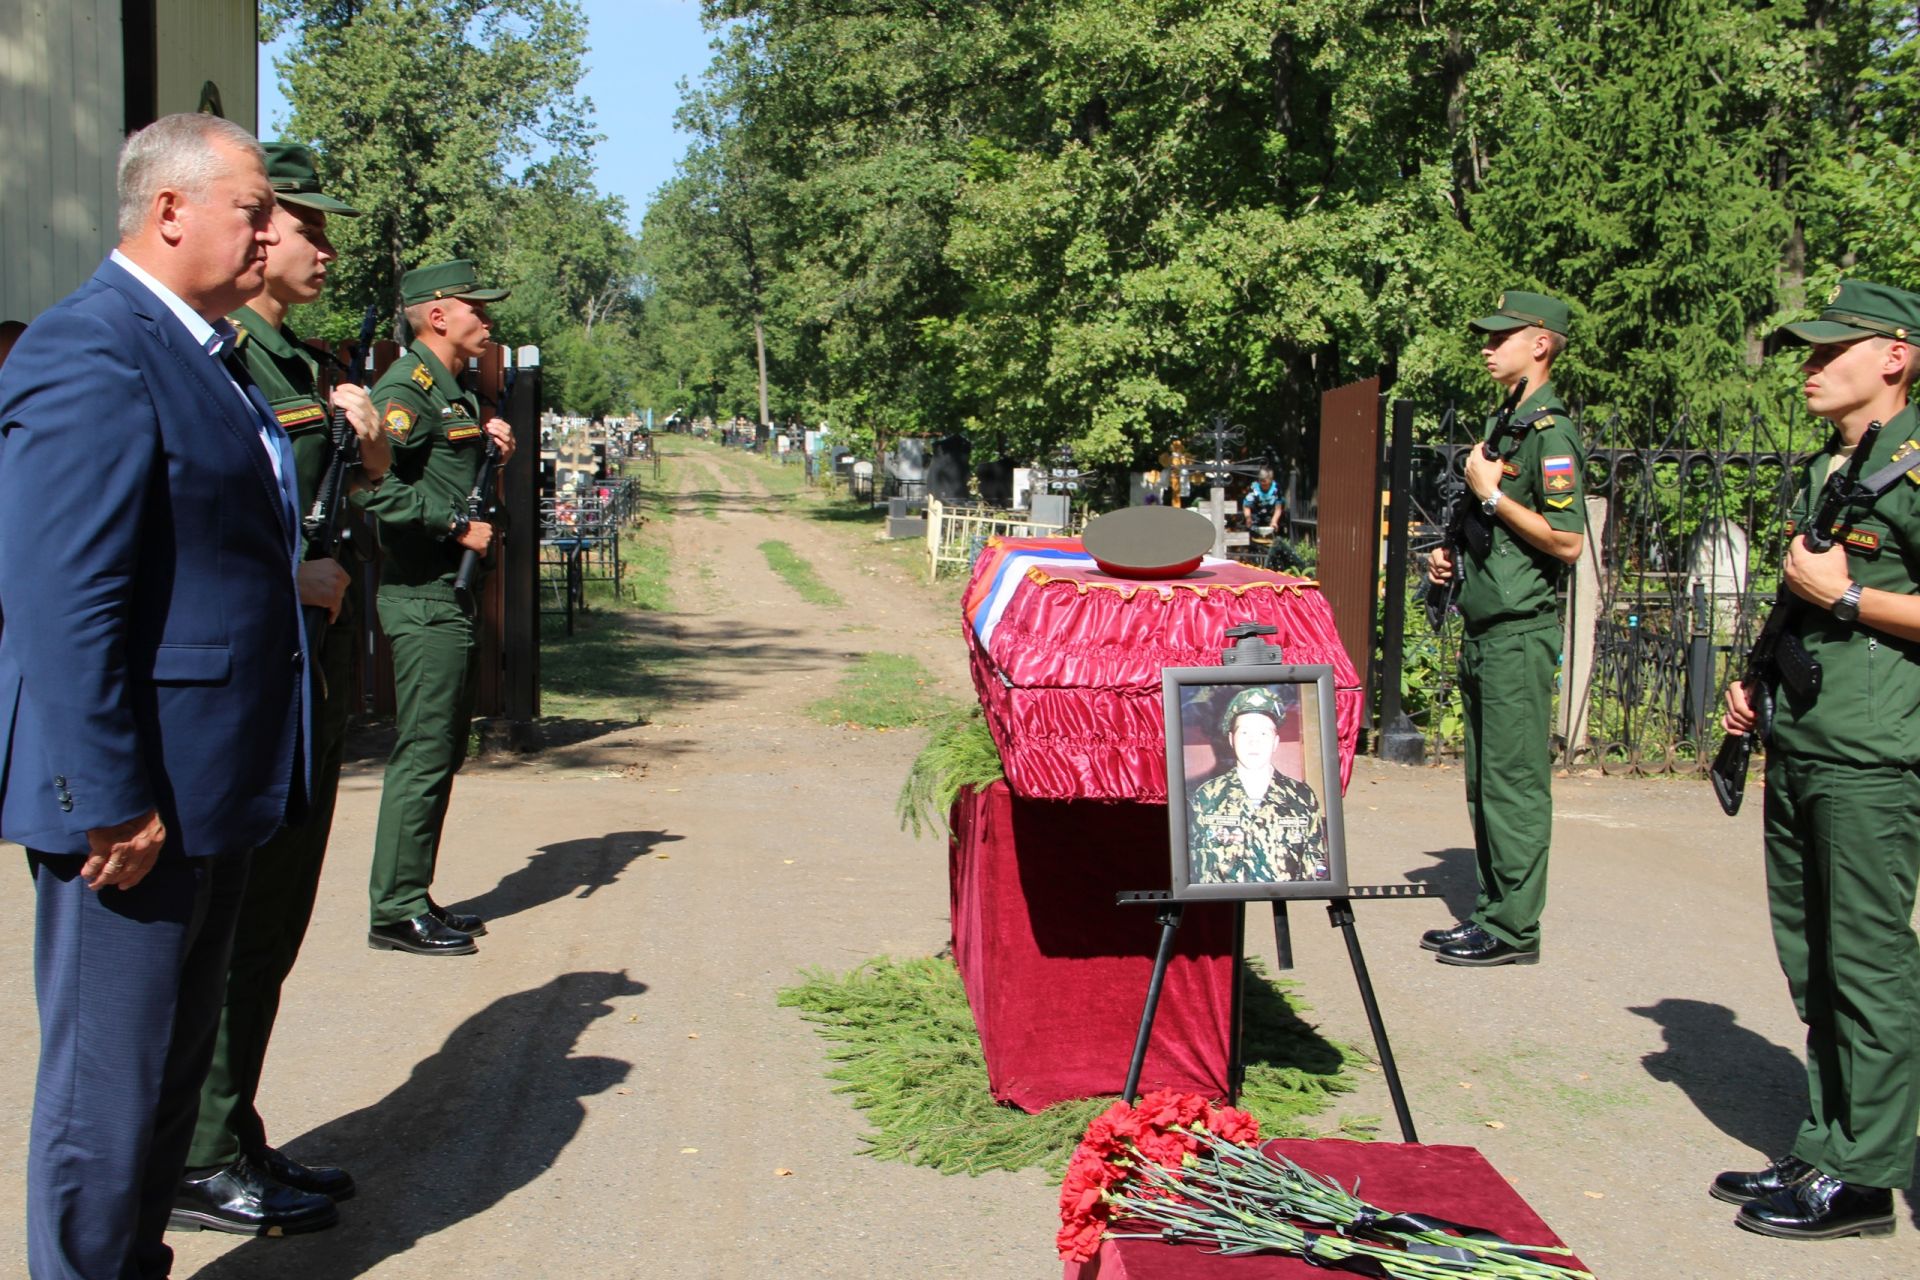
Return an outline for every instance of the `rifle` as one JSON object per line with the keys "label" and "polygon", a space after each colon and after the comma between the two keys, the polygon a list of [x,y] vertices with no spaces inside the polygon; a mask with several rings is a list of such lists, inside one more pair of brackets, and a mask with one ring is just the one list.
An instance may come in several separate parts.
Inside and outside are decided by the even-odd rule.
{"label": "rifle", "polygon": [[[1449,506],[1442,546],[1450,554],[1454,572],[1445,584],[1429,581],[1423,598],[1430,629],[1437,634],[1443,626],[1447,614],[1457,598],[1464,573],[1461,550],[1470,545],[1476,554],[1484,555],[1490,544],[1492,529],[1463,476]],[[1486,440],[1478,446],[1486,458],[1499,458],[1507,435],[1511,432],[1514,415],[1526,392],[1529,380],[1523,376],[1514,386],[1496,411],[1494,425]]]}
{"label": "rifle", "polygon": [[[467,501],[467,515],[470,522],[486,522],[495,529],[495,537],[499,537],[501,509],[497,499],[495,482],[499,467],[500,451],[496,442],[489,436],[483,461]],[[471,614],[475,611],[474,588],[485,557],[479,552],[467,547],[463,552],[454,583],[454,591],[461,606]]]}
{"label": "rifle", "polygon": [[[1747,656],[1740,682],[1747,688],[1755,716],[1754,727],[1745,733],[1726,735],[1708,772],[1717,799],[1727,816],[1737,815],[1742,803],[1754,743],[1771,739],[1776,687],[1784,682],[1796,696],[1806,700],[1819,692],[1823,671],[1789,627],[1800,602],[1783,578],[1770,611]],[[1860,496],[1859,476],[1883,423],[1870,422],[1844,474],[1838,467],[1828,476],[1817,511],[1802,533],[1809,549],[1818,553],[1833,547],[1832,529],[1844,510]]]}
{"label": "rifle", "polygon": [[[342,407],[334,406],[330,416],[330,451],[328,465],[316,490],[315,499],[302,521],[303,533],[310,547],[317,548],[320,556],[340,561],[343,554],[355,552],[353,524],[347,517],[347,497],[350,473],[361,464],[359,441]],[[352,346],[340,381],[360,385],[364,380],[363,355],[369,349],[378,315],[378,308],[370,304],[364,315],[357,342]],[[329,621],[326,610],[310,606],[304,611],[309,654],[318,657],[322,636]]]}

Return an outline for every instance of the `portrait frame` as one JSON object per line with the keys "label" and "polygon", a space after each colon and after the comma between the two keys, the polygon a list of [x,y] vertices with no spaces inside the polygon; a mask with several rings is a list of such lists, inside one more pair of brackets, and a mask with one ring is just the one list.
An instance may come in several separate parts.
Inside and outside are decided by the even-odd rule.
{"label": "portrait frame", "polygon": [[[1349,891],[1332,666],[1324,664],[1247,664],[1162,670],[1172,897],[1179,900],[1234,901],[1337,898]],[[1249,797],[1230,776],[1241,770],[1240,750],[1220,722],[1242,693],[1276,725],[1271,749],[1258,732],[1248,750],[1267,750],[1266,761],[1281,778],[1248,817]],[[1324,845],[1324,875],[1310,861]],[[1312,868],[1304,873],[1280,869],[1282,865]],[[1310,822],[1318,820],[1320,839],[1314,838]],[[1311,792],[1311,809],[1299,793]]]}

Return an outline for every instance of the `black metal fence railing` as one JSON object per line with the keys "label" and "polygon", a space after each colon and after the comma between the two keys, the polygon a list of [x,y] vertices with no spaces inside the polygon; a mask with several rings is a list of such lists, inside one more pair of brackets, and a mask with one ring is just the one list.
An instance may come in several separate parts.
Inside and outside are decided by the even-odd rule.
{"label": "black metal fence railing", "polygon": [[543,497],[540,502],[540,568],[543,614],[564,615],[567,635],[573,634],[576,614],[587,607],[587,584],[595,582],[609,583],[616,599],[624,593],[621,533],[639,518],[641,493],[640,478],[629,475],[574,496]]}
{"label": "black metal fence railing", "polygon": [[[1771,601],[1778,579],[1779,550],[1798,460],[1823,445],[1827,430],[1801,412],[1791,428],[1767,429],[1759,416],[1689,424],[1683,415],[1660,423],[1660,439],[1634,439],[1618,420],[1579,421],[1586,453],[1588,552],[1562,580],[1563,642],[1554,720],[1554,753],[1559,764],[1646,773],[1703,771],[1717,743],[1719,697]],[[1380,673],[1398,681],[1403,707],[1433,754],[1457,750],[1462,734],[1456,683],[1460,626],[1456,615],[1435,635],[1422,610],[1427,553],[1441,538],[1449,478],[1457,479],[1479,419],[1461,413],[1446,438],[1415,445],[1410,452],[1402,671]]]}

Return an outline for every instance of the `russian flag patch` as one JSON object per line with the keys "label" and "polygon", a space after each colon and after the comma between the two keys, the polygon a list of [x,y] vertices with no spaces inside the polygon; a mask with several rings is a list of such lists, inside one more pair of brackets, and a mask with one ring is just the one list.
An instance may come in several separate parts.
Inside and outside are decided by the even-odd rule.
{"label": "russian flag patch", "polygon": [[1563,492],[1571,490],[1574,486],[1574,460],[1571,455],[1545,457],[1542,462],[1542,476],[1545,488],[1550,492]]}

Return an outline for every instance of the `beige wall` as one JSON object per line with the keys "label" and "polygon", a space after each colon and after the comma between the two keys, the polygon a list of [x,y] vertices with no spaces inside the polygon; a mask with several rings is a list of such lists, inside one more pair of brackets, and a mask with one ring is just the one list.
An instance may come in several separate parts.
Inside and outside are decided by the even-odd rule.
{"label": "beige wall", "polygon": [[[115,239],[114,169],[125,120],[120,0],[0,0],[0,193],[0,319],[29,319],[85,281]],[[156,0],[158,113],[197,110],[204,82],[218,84],[226,118],[256,130],[257,90],[256,0]]]}
{"label": "beige wall", "polygon": [[124,121],[120,0],[8,0],[0,6],[0,193],[0,319],[27,320],[89,276],[113,238],[114,168]]}
{"label": "beige wall", "polygon": [[255,0],[156,0],[157,75],[157,114],[198,110],[203,86],[209,79],[219,87],[225,118],[256,131],[258,50]]}

